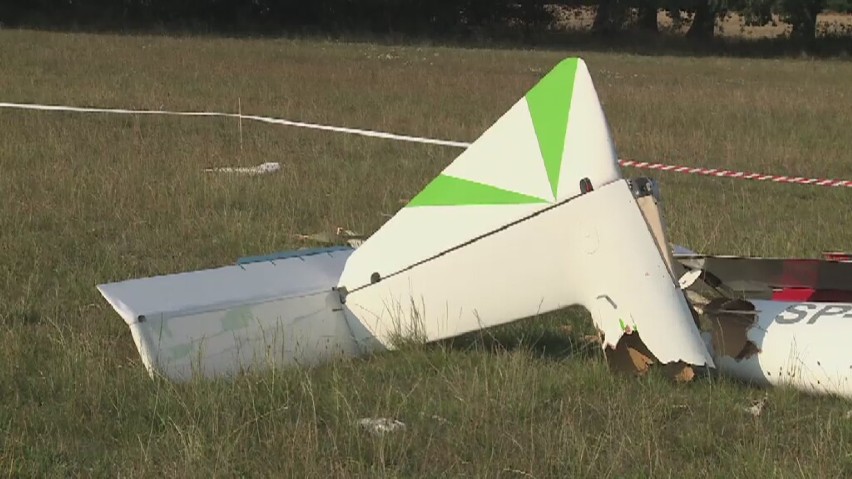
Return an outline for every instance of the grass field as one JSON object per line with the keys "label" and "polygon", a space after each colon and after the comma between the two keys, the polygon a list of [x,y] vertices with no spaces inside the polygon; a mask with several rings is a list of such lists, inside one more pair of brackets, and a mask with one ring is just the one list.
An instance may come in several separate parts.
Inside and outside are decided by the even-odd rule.
{"label": "grass field", "polygon": [[[99,283],[229,264],[239,257],[305,246],[290,235],[344,227],[371,233],[458,154],[457,150],[245,123],[240,130],[237,120],[83,115],[0,111],[0,477],[208,477],[835,477],[852,475],[852,404],[838,399],[811,397],[781,389],[769,391],[768,409],[756,419],[740,409],[765,393],[731,381],[703,378],[677,386],[655,375],[640,379],[610,374],[599,353],[578,340],[590,323],[583,313],[567,312],[531,320],[450,343],[333,364],[310,370],[282,370],[262,376],[178,386],[148,378],[124,323],[94,289]],[[0,34],[0,100],[114,107],[224,110],[274,116],[458,140],[473,140],[563,56],[581,55],[588,61],[622,157],[795,175],[849,178],[852,174],[852,62],[834,61],[653,57],[577,52],[398,47],[294,41],[105,36],[2,30]],[[852,249],[852,191],[654,173],[661,182],[672,241],[704,251],[737,254],[817,256],[823,250]],[[268,161],[282,162],[282,172],[262,177],[215,176],[201,171],[207,166],[254,165]],[[395,417],[408,425],[405,432],[375,438],[355,424],[362,417]]]}

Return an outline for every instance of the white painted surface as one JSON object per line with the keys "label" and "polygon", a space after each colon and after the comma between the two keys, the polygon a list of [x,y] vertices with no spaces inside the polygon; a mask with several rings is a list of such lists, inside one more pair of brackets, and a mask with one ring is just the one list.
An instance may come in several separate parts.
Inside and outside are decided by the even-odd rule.
{"label": "white painted surface", "polygon": [[[350,289],[369,283],[372,273],[378,273],[383,277],[525,217],[555,203],[526,100],[522,98],[475,142],[441,173],[546,199],[544,204],[429,206],[405,207],[367,240],[348,261],[340,283]],[[580,179],[589,178],[595,188],[617,181],[621,176],[608,126],[585,61],[578,60],[574,83],[557,197],[561,200],[578,195]],[[527,248],[522,241],[516,246]]]}
{"label": "white painted surface", "polygon": [[[347,261],[339,284],[351,289],[370,283],[371,275],[376,272],[385,277],[404,268],[462,244],[481,235],[541,210],[550,205],[545,204],[438,206],[403,208],[360,246]],[[515,246],[522,248],[526,247],[522,243]]]}
{"label": "white painted surface", "polygon": [[276,366],[317,364],[339,355],[355,355],[360,353],[342,313],[338,294],[332,290],[351,251],[336,251],[302,257],[126,281],[97,286],[101,293],[119,313],[129,326],[141,358],[149,372],[163,375],[174,380],[187,380],[194,376],[213,377],[231,375],[247,369],[261,370]]}
{"label": "white painted surface", "polygon": [[536,197],[549,202],[554,201],[526,98],[522,98],[487,130],[483,133],[481,137],[456,158],[442,173],[446,175],[461,178]]}
{"label": "white painted surface", "polygon": [[826,393],[852,398],[852,357],[850,353],[849,338],[852,333],[852,304],[844,303],[767,301],[763,300],[751,300],[759,312],[757,324],[748,330],[747,337],[761,350],[758,354],[739,361],[729,357],[717,357],[717,366],[721,373],[761,385],[790,386],[807,392]]}
{"label": "white painted surface", "polygon": [[606,118],[587,66],[581,59],[577,64],[571,107],[569,114],[557,197],[560,201],[580,193],[580,180],[587,177],[596,188],[621,178],[617,155]]}
{"label": "white painted surface", "polygon": [[223,267],[205,270],[164,275],[151,278],[135,279],[99,285],[98,289],[128,324],[136,322],[139,315],[151,315],[159,313],[194,312],[238,306],[242,304],[323,291],[332,287],[336,284],[346,261],[354,250],[340,250],[326,253]]}
{"label": "white painted surface", "polygon": [[[589,177],[596,190],[561,205],[554,204],[535,135],[523,99],[446,169],[460,177],[536,196],[549,192],[551,203],[512,205],[423,206],[403,209],[356,250],[100,285],[99,290],[128,323],[146,367],[178,380],[202,373],[205,377],[236,373],[245,367],[321,362],[339,354],[352,355],[368,349],[390,347],[392,333],[404,328],[397,320],[420,314],[419,327],[430,341],[521,319],[577,303],[588,307],[610,346],[616,343],[627,328],[638,332],[652,353],[663,362],[682,361],[696,365],[713,365],[677,284],[669,272],[626,182],[621,179],[608,127],[584,62],[578,66],[557,198],[565,199],[579,192],[579,179]],[[351,292],[342,308],[332,287],[341,285]],[[384,279],[371,286],[372,273]],[[194,373],[193,364],[204,369]]]}
{"label": "white painted surface", "polygon": [[[646,345],[662,362],[683,361],[696,365],[713,364],[676,282],[669,273],[626,182],[622,180],[614,183],[399,274],[353,292],[347,283],[340,283],[352,291],[346,298],[345,309],[355,332],[363,327],[361,341],[370,333],[385,347],[392,348],[394,335],[409,333],[413,327],[431,341],[514,321],[575,304],[584,305],[590,310],[597,325],[606,334],[606,343],[615,344],[623,333],[620,320],[639,332]],[[608,311],[600,311],[602,298],[608,306]]]}

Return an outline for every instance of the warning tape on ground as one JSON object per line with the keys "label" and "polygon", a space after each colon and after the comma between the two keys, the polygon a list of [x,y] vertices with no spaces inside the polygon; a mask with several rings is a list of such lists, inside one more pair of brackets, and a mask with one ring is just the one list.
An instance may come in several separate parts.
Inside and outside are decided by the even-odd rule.
{"label": "warning tape on ground", "polygon": [[[25,110],[136,115],[149,115],[233,118],[264,123],[349,134],[382,139],[461,148],[467,148],[471,143],[422,137],[371,130],[328,125],[238,113],[173,111],[159,110],[144,110],[35,104],[0,102],[0,108]],[[852,187],[852,180],[811,178],[757,173],[711,168],[681,166],[624,159],[618,159],[622,166],[642,169],[698,175],[781,183],[836,187]]]}
{"label": "warning tape on ground", "polygon": [[783,183],[823,186],[836,187],[852,187],[852,180],[828,179],[809,178],[767,174],[708,168],[681,166],[645,162],[630,160],[619,160],[620,165],[642,169],[655,170],[698,175],[732,178]]}

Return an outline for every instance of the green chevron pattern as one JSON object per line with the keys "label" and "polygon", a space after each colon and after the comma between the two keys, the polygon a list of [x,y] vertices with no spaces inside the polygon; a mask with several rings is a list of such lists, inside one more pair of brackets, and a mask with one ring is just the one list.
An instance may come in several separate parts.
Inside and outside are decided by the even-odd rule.
{"label": "green chevron pattern", "polygon": [[558,183],[564,150],[568,119],[571,103],[575,75],[577,67],[577,59],[569,59],[563,61],[547,75],[532,89],[527,93],[526,97],[554,199],[557,197]]}
{"label": "green chevron pattern", "polygon": [[[497,205],[514,204],[545,203],[556,199],[564,149],[569,114],[578,62],[578,58],[570,58],[561,62],[527,93],[525,97],[528,107],[553,198],[547,200],[469,180],[443,175],[437,177],[406,206],[412,207],[423,206]],[[501,141],[485,138],[479,141]]]}
{"label": "green chevron pattern", "polygon": [[439,175],[406,206],[412,207],[423,206],[485,205],[525,204],[536,203],[545,203],[546,201],[542,199],[467,180],[444,175]]}

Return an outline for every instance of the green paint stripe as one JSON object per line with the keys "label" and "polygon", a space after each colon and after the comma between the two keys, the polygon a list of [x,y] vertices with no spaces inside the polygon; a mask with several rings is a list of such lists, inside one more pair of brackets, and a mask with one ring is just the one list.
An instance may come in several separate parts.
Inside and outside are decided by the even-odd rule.
{"label": "green paint stripe", "polygon": [[562,61],[535,86],[527,93],[526,97],[539,145],[554,198],[556,199],[566,133],[575,76],[579,59],[571,58]]}
{"label": "green paint stripe", "polygon": [[490,205],[544,203],[546,200],[459,178],[444,175],[440,175],[431,182],[415,197],[409,202],[408,207],[427,206]]}

